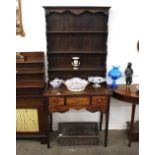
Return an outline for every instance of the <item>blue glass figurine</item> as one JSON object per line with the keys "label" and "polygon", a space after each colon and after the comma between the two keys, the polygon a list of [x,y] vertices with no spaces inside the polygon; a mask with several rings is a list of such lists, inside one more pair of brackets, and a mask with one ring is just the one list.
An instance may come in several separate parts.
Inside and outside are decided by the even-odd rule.
{"label": "blue glass figurine", "polygon": [[110,76],[112,79],[113,80],[111,86],[109,87],[113,88],[117,88],[119,86],[116,84],[116,80],[122,76],[122,74],[120,70],[119,71],[119,66],[113,66],[113,69],[109,71],[108,76]]}
{"label": "blue glass figurine", "polygon": [[126,86],[129,86],[132,82],[133,69],[130,67],[132,67],[132,63],[129,62],[126,69],[125,70],[126,82]]}

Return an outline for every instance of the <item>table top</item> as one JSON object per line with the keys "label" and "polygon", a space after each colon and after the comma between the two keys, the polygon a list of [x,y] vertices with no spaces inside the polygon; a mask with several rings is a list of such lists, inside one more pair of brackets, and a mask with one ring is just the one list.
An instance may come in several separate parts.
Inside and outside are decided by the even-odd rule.
{"label": "table top", "polygon": [[138,84],[133,84],[129,86],[124,85],[126,84],[122,84],[117,87],[119,88],[114,89],[113,92],[113,97],[114,97],[120,100],[134,104],[139,104],[139,94],[137,93],[138,89],[137,88]]}

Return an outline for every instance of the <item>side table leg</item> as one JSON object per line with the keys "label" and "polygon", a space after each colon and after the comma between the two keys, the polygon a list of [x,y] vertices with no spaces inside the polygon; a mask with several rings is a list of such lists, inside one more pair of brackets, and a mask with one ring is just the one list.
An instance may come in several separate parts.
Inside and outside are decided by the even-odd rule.
{"label": "side table leg", "polygon": [[103,112],[101,110],[100,115],[100,120],[99,125],[100,131],[102,131],[102,127],[103,117]]}
{"label": "side table leg", "polygon": [[130,127],[129,132],[129,141],[128,145],[130,148],[131,144],[132,138],[132,133],[134,126],[134,120],[135,114],[136,104],[132,104],[132,108],[131,117]]}

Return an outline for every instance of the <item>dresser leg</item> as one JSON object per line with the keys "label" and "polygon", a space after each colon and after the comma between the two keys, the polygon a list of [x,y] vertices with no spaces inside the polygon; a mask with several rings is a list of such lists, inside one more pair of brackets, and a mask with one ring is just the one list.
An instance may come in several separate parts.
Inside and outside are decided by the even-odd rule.
{"label": "dresser leg", "polygon": [[50,131],[48,127],[47,139],[47,147],[50,148]]}
{"label": "dresser leg", "polygon": [[134,120],[135,114],[136,104],[132,104],[132,108],[131,117],[130,127],[129,132],[129,140],[128,147],[132,146],[131,145],[132,137],[132,133],[134,126]]}
{"label": "dresser leg", "polygon": [[106,116],[105,129],[105,138],[104,145],[106,148],[107,144],[108,138],[108,133],[109,119],[109,115],[110,105],[108,103],[108,107],[106,112]]}
{"label": "dresser leg", "polygon": [[50,126],[50,132],[54,131],[53,130],[53,118],[52,113],[49,113],[49,117],[50,123],[49,122]]}
{"label": "dresser leg", "polygon": [[48,113],[48,121],[47,134],[47,147],[50,148],[50,134],[52,127],[51,128],[52,120],[52,114],[50,113]]}
{"label": "dresser leg", "polygon": [[42,144],[47,144],[47,143],[46,139],[41,139],[40,142]]}
{"label": "dresser leg", "polygon": [[100,112],[100,120],[99,125],[100,131],[102,131],[102,127],[103,117],[103,112]]}
{"label": "dresser leg", "polygon": [[47,143],[47,147],[50,148],[50,135],[48,135]]}

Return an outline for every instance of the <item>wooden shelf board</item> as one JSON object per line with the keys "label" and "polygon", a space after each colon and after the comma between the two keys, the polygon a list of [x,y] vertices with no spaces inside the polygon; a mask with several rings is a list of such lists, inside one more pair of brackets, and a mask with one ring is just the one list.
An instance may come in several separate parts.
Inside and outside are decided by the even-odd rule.
{"label": "wooden shelf board", "polygon": [[104,51],[49,51],[46,53],[51,54],[75,54],[73,53],[78,54],[105,54],[108,52]]}
{"label": "wooden shelf board", "polygon": [[22,80],[24,81],[17,81],[16,86],[16,88],[43,88],[44,86],[44,85],[43,81],[34,81],[36,80],[32,81],[26,81]]}
{"label": "wooden shelf board", "polygon": [[19,64],[23,64],[36,63],[44,63],[44,61],[42,60],[32,60],[20,61],[17,60],[16,63]]}
{"label": "wooden shelf board", "polygon": [[105,69],[103,68],[79,68],[78,70],[74,70],[71,68],[49,68],[48,71],[77,71],[75,72],[80,71],[105,71]]}
{"label": "wooden shelf board", "polygon": [[18,95],[15,97],[20,98],[42,98],[42,96],[40,95]]}
{"label": "wooden shelf board", "polygon": [[93,30],[95,31],[91,30],[89,31],[85,30],[87,31],[82,30],[80,31],[81,30],[69,31],[57,31],[51,30],[53,31],[47,31],[47,34],[66,34],[71,33],[75,34],[78,33],[76,34],[85,33],[107,33],[107,31],[97,31]]}
{"label": "wooden shelf board", "polygon": [[16,85],[16,88],[44,88],[44,86],[42,85]]}
{"label": "wooden shelf board", "polygon": [[16,74],[43,74],[45,72],[43,71],[16,71]]}

